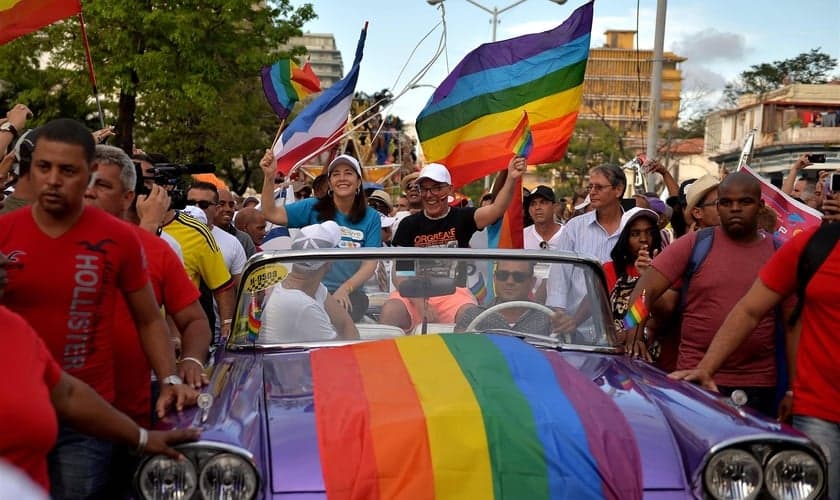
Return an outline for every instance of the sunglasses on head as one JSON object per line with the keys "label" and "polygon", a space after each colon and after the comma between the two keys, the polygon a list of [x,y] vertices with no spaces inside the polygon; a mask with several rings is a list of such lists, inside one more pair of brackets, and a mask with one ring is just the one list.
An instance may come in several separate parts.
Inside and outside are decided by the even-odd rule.
{"label": "sunglasses on head", "polygon": [[187,200],[186,205],[188,205],[197,206],[203,210],[205,210],[213,204],[213,202],[206,200]]}
{"label": "sunglasses on head", "polygon": [[531,275],[528,273],[519,271],[515,271],[497,270],[495,273],[495,277],[500,281],[507,281],[509,277],[513,277],[513,280],[517,283],[522,283],[531,278]]}

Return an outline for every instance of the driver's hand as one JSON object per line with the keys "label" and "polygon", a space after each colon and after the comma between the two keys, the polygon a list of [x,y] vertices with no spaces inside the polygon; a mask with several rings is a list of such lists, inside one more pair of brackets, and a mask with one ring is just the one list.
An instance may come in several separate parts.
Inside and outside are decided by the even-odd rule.
{"label": "driver's hand", "polygon": [[553,335],[565,333],[575,330],[576,326],[574,319],[563,311],[557,310],[551,315],[552,329],[552,333]]}

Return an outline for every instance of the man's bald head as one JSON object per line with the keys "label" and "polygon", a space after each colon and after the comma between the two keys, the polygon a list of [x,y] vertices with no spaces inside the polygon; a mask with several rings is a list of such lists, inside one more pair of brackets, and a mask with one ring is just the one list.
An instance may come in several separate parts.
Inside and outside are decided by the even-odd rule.
{"label": "man's bald head", "polygon": [[259,210],[250,207],[241,209],[236,215],[235,220],[236,228],[247,233],[251,238],[255,245],[259,246],[266,234],[266,223],[264,215]]}
{"label": "man's bald head", "polygon": [[726,176],[721,182],[719,186],[719,193],[723,193],[734,188],[742,190],[754,196],[759,199],[761,198],[761,186],[760,181],[753,176],[745,172],[737,171]]}

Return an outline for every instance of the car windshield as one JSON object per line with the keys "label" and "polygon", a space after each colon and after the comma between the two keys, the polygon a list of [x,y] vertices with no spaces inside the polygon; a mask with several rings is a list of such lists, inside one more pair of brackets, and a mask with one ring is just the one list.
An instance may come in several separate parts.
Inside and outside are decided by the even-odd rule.
{"label": "car windshield", "polygon": [[[615,334],[599,266],[593,261],[543,252],[454,249],[384,249],[267,252],[253,258],[243,274],[235,324],[228,346],[239,349],[386,338],[419,334],[496,332],[516,335],[537,343],[564,347],[611,349],[615,347]],[[352,286],[362,274],[370,276],[360,288]]]}

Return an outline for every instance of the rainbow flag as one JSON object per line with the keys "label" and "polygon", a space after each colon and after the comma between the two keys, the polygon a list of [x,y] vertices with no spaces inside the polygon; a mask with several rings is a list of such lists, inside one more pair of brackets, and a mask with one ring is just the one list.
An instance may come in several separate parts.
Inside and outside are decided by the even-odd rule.
{"label": "rainbow flag", "polygon": [[320,82],[307,61],[301,69],[292,59],[282,59],[272,65],[263,67],[261,73],[262,84],[266,98],[273,109],[280,119],[284,119],[290,114],[294,104],[307,95],[321,91]]}
{"label": "rainbow flag", "polygon": [[623,320],[624,325],[626,329],[633,328],[637,326],[648,317],[649,313],[645,300],[645,294],[644,291],[636,300],[628,310]]}
{"label": "rainbow flag", "polygon": [[522,192],[522,181],[520,177],[516,182],[512,199],[501,221],[486,228],[488,236],[488,248],[494,248],[520,249],[524,248],[524,214]]}
{"label": "rainbow flag", "polygon": [[248,341],[254,342],[257,338],[261,327],[261,310],[256,297],[251,297],[248,307],[247,329],[248,331]]}
{"label": "rainbow flag", "polygon": [[456,188],[474,180],[504,169],[510,158],[510,149],[505,146],[527,108],[534,145],[528,163],[537,164],[560,160],[563,156],[574,128],[582,98],[584,75],[588,58],[593,11],[592,1],[578,8],[562,25],[549,31],[482,45],[466,56],[438,87],[416,121],[416,128],[427,162],[442,163],[448,167]]}
{"label": "rainbow flag", "polygon": [[57,21],[77,14],[81,12],[80,0],[0,0],[0,44],[6,43],[19,37],[37,30]]}
{"label": "rainbow flag", "polygon": [[516,156],[520,156],[526,158],[529,156],[533,146],[533,138],[528,118],[527,111],[523,111],[523,116],[519,123],[512,133],[509,143],[509,147]]}
{"label": "rainbow flag", "polygon": [[322,469],[329,499],[378,499],[403,498],[472,499],[513,498],[637,499],[642,497],[642,473],[639,453],[633,432],[619,408],[599,387],[552,351],[543,352],[515,338],[491,335],[450,334],[406,337],[317,350],[311,353],[315,415]]}

